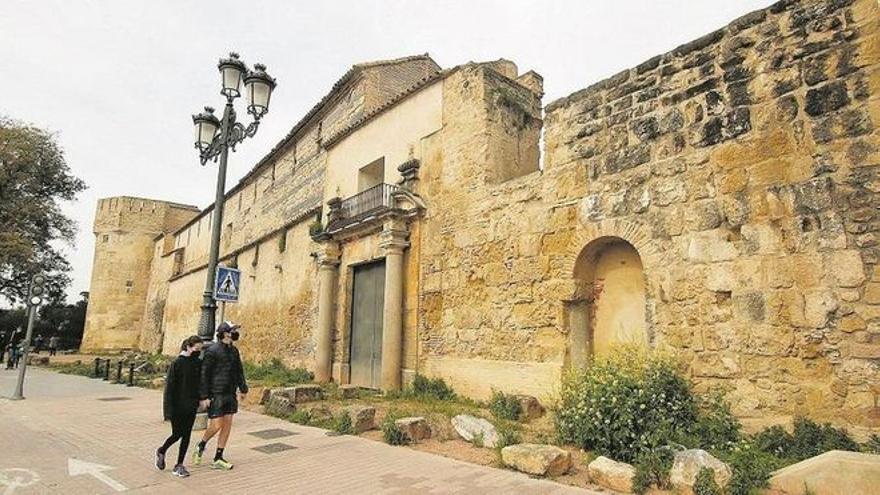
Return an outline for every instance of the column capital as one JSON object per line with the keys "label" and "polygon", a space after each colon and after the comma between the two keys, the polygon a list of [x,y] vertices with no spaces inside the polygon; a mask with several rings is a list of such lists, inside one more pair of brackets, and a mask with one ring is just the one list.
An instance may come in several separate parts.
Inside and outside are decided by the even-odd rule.
{"label": "column capital", "polygon": [[410,244],[407,239],[409,235],[408,230],[402,229],[392,229],[387,227],[381,232],[379,237],[380,241],[379,246],[384,250],[385,254],[402,254],[403,252]]}
{"label": "column capital", "polygon": [[340,263],[340,258],[341,252],[338,242],[330,241],[326,241],[321,243],[319,248],[316,252],[316,257],[320,268],[336,268]]}

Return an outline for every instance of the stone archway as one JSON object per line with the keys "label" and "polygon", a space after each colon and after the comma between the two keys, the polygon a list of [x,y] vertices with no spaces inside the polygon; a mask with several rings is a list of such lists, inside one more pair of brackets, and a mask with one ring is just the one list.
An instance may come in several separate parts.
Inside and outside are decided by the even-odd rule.
{"label": "stone archway", "polygon": [[647,318],[647,296],[642,258],[634,246],[620,237],[604,236],[590,242],[581,251],[576,260],[573,274],[576,284],[576,295],[567,303],[569,332],[569,353],[571,366],[581,367],[588,363],[592,357],[607,355],[613,347],[623,344],[649,345]]}

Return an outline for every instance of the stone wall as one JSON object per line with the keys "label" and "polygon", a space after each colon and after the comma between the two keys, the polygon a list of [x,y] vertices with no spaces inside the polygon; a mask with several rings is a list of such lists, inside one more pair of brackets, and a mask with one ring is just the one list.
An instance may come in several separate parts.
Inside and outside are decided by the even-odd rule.
{"label": "stone wall", "polygon": [[94,263],[90,288],[90,303],[87,311],[86,324],[82,345],[82,350],[113,349],[136,349],[139,345],[141,326],[150,279],[150,273],[154,252],[154,243],[156,236],[174,230],[198,213],[194,207],[130,197],[116,197],[99,200],[94,223],[94,232],[96,236]]}
{"label": "stone wall", "polygon": [[726,27],[547,106],[545,199],[556,215],[566,215],[569,220],[544,234],[542,253],[571,255],[598,236],[620,237],[635,246],[645,262],[650,333],[656,347],[670,349],[685,359],[701,388],[731,388],[735,413],[748,418],[799,414],[868,426],[879,383],[880,324],[875,287],[880,278],[876,237],[880,157],[878,153],[880,14],[875,0],[837,1],[784,1],[736,20]]}

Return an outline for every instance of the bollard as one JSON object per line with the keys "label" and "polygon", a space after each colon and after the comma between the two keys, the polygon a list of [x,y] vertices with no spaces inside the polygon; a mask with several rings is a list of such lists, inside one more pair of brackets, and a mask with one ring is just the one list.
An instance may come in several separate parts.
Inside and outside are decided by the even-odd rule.
{"label": "bollard", "polygon": [[110,369],[111,363],[110,359],[107,359],[104,371],[104,375],[103,380],[105,381],[109,381],[110,373]]}
{"label": "bollard", "polygon": [[95,365],[94,378],[99,378],[100,376],[100,358],[95,358]]}
{"label": "bollard", "polygon": [[129,378],[127,387],[128,386],[134,386],[134,380],[135,366],[133,362],[129,364]]}
{"label": "bollard", "polygon": [[123,361],[119,359],[117,366],[117,372],[116,383],[123,383],[122,376]]}

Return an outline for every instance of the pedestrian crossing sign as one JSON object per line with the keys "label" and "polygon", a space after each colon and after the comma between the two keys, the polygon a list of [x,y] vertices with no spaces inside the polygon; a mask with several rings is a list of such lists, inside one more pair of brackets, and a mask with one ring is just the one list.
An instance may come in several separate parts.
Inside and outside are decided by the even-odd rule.
{"label": "pedestrian crossing sign", "polygon": [[238,269],[221,266],[218,266],[215,280],[214,299],[218,301],[231,302],[238,302],[240,291],[240,272]]}

